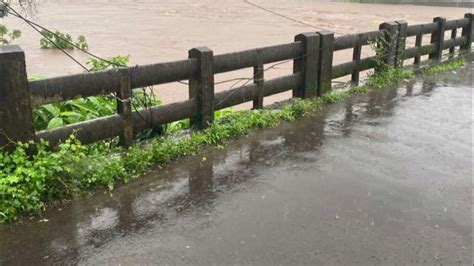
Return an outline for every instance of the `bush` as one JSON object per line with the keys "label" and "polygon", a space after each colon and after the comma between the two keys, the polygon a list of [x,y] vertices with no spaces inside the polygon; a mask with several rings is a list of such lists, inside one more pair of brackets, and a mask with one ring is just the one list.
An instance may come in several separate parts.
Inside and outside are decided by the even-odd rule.
{"label": "bush", "polygon": [[12,30],[8,29],[5,25],[1,24],[0,25],[0,45],[9,45],[13,43],[13,42],[21,37],[21,31],[17,30]]}
{"label": "bush", "polygon": [[28,150],[34,145],[33,142],[25,143],[16,143],[16,149],[11,153],[0,153],[0,191],[0,222],[6,221],[21,215],[37,213],[45,208],[45,203],[54,200],[61,199],[66,195],[71,193],[71,181],[62,178],[73,171],[71,165],[85,158],[84,148],[80,145],[76,143],[73,136],[71,139],[60,145],[58,152],[51,152],[47,151],[47,143],[43,142],[36,145],[37,153],[35,156],[28,156]]}
{"label": "bush", "polygon": [[46,49],[75,49],[77,45],[77,47],[86,51],[88,48],[87,40],[84,36],[80,35],[75,42],[70,34],[57,31],[53,33],[49,31],[44,30],[40,33],[44,36],[40,40],[40,44],[41,48]]}

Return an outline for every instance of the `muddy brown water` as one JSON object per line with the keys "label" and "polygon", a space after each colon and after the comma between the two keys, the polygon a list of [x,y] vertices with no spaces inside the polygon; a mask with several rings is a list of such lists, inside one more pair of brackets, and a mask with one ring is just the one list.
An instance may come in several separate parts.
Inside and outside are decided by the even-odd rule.
{"label": "muddy brown water", "polygon": [[[36,2],[36,10],[32,19],[52,29],[70,33],[74,36],[86,35],[91,51],[103,57],[110,57],[118,55],[129,55],[131,60],[130,65],[156,63],[187,58],[187,51],[193,47],[208,46],[217,54],[291,42],[296,34],[318,30],[285,19],[263,11],[238,0],[166,0],[154,1],[150,0],[134,1],[115,0],[111,1],[99,0],[90,1],[78,0],[44,0]],[[405,20],[410,24],[427,23],[437,16],[444,16],[450,19],[460,18],[472,9],[454,7],[424,6],[405,4],[400,5],[296,0],[253,0],[256,4],[321,28],[344,34],[377,30],[380,23],[392,20]],[[22,29],[24,36],[17,42],[26,52],[28,73],[50,77],[83,72],[83,70],[60,52],[40,49],[38,34],[16,18],[9,16],[3,22],[12,28]],[[165,103],[188,99],[188,90],[185,85],[173,83],[154,87],[158,95]],[[265,73],[266,79],[292,73],[292,62],[271,69]],[[216,81],[234,78],[252,78],[252,69],[216,75]],[[335,53],[335,63],[350,61],[352,57],[351,50]],[[291,97],[290,92],[264,99],[266,104]],[[78,52],[72,52],[82,63],[86,63],[88,57]],[[228,83],[217,86],[218,91],[231,88],[234,83]],[[367,47],[363,49],[363,55],[369,55],[371,50]],[[430,42],[427,36],[424,42]]]}
{"label": "muddy brown water", "polygon": [[14,265],[69,264],[100,265],[134,265],[139,264],[188,265],[472,265],[472,190],[473,64],[459,70],[349,99],[305,118],[270,129],[258,131],[232,143],[224,149],[209,149],[193,157],[188,157],[119,188],[110,195],[101,193],[48,210],[41,219],[25,220],[18,224],[0,227],[0,264]]}

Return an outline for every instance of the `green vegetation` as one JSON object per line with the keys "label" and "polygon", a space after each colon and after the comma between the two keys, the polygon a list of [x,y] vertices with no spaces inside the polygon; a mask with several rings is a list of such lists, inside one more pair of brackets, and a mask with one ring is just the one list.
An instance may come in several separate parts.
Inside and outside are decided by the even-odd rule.
{"label": "green vegetation", "polygon": [[[175,133],[180,129],[189,127],[189,122],[185,120],[173,123],[168,126],[169,130],[162,136],[137,143],[128,150],[102,142],[91,145],[83,145],[73,136],[54,151],[49,151],[47,142],[36,144],[37,153],[30,157],[27,151],[34,143],[17,143],[17,148],[12,152],[0,153],[0,189],[0,222],[12,221],[21,215],[33,215],[39,213],[49,204],[83,194],[96,189],[105,188],[112,190],[117,182],[126,182],[137,177],[152,166],[160,167],[180,157],[194,154],[206,147],[222,147],[226,142],[248,133],[253,129],[273,127],[283,121],[291,121],[314,111],[325,105],[340,101],[356,93],[363,93],[395,84],[401,80],[414,78],[412,70],[390,68],[383,72],[371,75],[364,85],[344,90],[335,90],[319,98],[302,100],[294,99],[280,108],[233,112],[227,109],[217,113],[215,122],[205,131],[192,131],[186,135],[178,137]],[[455,67],[463,64],[446,63]],[[432,69],[425,73],[434,73]]]}
{"label": "green vegetation", "polygon": [[5,25],[1,24],[0,25],[0,45],[9,45],[13,43],[13,42],[21,37],[21,31],[19,30],[12,30],[8,29]]}
{"label": "green vegetation", "polygon": [[421,72],[428,75],[432,75],[436,74],[453,70],[458,68],[466,64],[466,60],[458,58],[453,60],[436,65],[427,67],[422,69]]}
{"label": "green vegetation", "polygon": [[[109,95],[107,96],[96,96],[49,104],[38,107],[33,110],[33,118],[36,130],[40,130],[57,128],[65,125],[110,115],[116,114],[117,102],[114,96]],[[134,90],[132,102],[133,106],[137,109],[141,109],[146,107],[158,105],[161,103],[152,92],[148,92],[144,89],[139,90]],[[91,71],[98,71],[127,65],[130,57],[116,56],[105,61],[94,59],[90,59],[88,63],[91,67]],[[29,79],[40,79],[43,77],[35,76]]]}
{"label": "green vegetation", "polygon": [[54,32],[55,33],[43,30],[41,33],[44,36],[40,40],[40,44],[41,48],[46,49],[76,49],[75,45],[81,49],[86,50],[88,49],[88,45],[87,41],[85,37],[80,34],[75,42],[69,33],[63,33],[58,31]]}
{"label": "green vegetation", "polygon": [[351,89],[351,92],[356,93],[365,93],[369,91],[369,89],[381,89],[392,84],[394,84],[402,80],[410,79],[414,78],[414,72],[409,69],[397,68],[399,69],[393,68],[387,68],[385,71],[381,72],[376,75],[372,75],[366,82],[365,84],[360,86],[356,86]]}

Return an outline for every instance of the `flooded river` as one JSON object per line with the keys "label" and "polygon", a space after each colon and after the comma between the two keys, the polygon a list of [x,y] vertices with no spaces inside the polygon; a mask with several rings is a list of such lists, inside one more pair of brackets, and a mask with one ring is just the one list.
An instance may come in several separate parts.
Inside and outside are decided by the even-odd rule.
{"label": "flooded river", "polygon": [[111,195],[102,193],[48,210],[41,219],[25,220],[19,224],[0,227],[0,264],[14,265],[69,264],[100,265],[127,265],[144,264],[169,265],[472,265],[472,144],[473,64],[463,69],[349,99],[310,116],[272,129],[261,130],[222,149],[211,149],[173,164],[117,189]]}
{"label": "flooded river", "polygon": [[[85,35],[90,47],[90,51],[104,57],[110,57],[118,55],[130,55],[131,65],[155,63],[186,58],[188,49],[199,46],[208,46],[217,54],[265,46],[292,42],[295,35],[317,29],[296,23],[264,11],[238,0],[162,0],[158,1],[150,0],[133,1],[115,0],[44,0],[36,1],[35,12],[29,13],[33,20],[51,29],[70,33],[74,36]],[[449,19],[460,18],[472,9],[455,7],[426,6],[405,4],[399,5],[300,0],[253,0],[256,4],[312,25],[342,34],[376,30],[381,22],[404,19],[409,23],[427,23],[437,16],[444,16]],[[10,27],[22,30],[23,36],[17,43],[25,50],[27,58],[27,70],[30,75],[36,74],[49,77],[82,72],[83,70],[60,52],[40,49],[38,34],[16,18],[9,16],[2,22]],[[174,83],[155,88],[159,97],[167,102],[187,99],[188,93],[187,87],[181,84]],[[252,69],[217,75],[216,81],[231,78],[252,77]],[[292,73],[292,64],[288,63],[265,73],[266,78]],[[351,51],[335,53],[336,64],[352,59]],[[86,62],[88,57],[78,52],[71,53],[82,62]],[[287,93],[266,100],[266,103],[291,96]],[[218,86],[217,90],[229,89],[232,83]],[[364,49],[363,54],[370,53]],[[393,2],[406,2],[401,0]]]}

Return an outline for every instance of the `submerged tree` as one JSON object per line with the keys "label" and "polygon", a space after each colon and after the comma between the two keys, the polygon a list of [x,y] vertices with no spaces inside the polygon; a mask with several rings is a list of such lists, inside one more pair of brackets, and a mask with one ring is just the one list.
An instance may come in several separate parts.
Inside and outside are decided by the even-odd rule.
{"label": "submerged tree", "polygon": [[[10,5],[18,7],[20,7],[19,12],[24,13],[22,14],[26,16],[29,15],[35,15],[36,13],[36,5],[37,1],[35,0],[0,0],[0,17],[2,17],[1,11],[2,4],[5,5]],[[4,11],[8,10],[6,7]]]}
{"label": "submerged tree", "polygon": [[1,24],[0,25],[0,45],[7,45],[11,44],[17,39],[21,36],[21,31],[17,30],[12,30],[8,29],[5,25]]}

